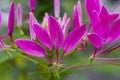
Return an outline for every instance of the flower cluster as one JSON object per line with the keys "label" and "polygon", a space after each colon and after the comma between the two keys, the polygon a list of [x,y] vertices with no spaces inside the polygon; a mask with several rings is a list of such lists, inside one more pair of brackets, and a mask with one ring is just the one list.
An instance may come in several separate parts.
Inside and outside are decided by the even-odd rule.
{"label": "flower cluster", "polygon": [[[74,50],[78,50],[78,45],[80,44],[83,46],[85,46],[85,42],[86,44],[89,40],[94,47],[94,49],[91,58],[92,59],[103,60],[105,61],[118,60],[118,58],[99,58],[97,57],[103,54],[108,53],[116,49],[119,49],[120,45],[119,41],[116,45],[114,42],[118,40],[120,36],[120,24],[119,14],[110,12],[108,10],[100,1],[101,0],[85,0],[85,6],[88,17],[90,21],[90,27],[89,25],[87,29],[87,25],[82,21],[82,11],[81,4],[80,0],[78,0],[78,2],[75,6],[74,4],[72,20],[73,25],[73,29],[69,32],[70,24],[71,23],[70,19],[67,14],[68,13],[64,13],[63,17],[60,17],[60,0],[54,0],[54,15],[56,16],[51,16],[47,13],[45,13],[45,15],[43,18],[43,22],[41,23],[38,22],[34,14],[36,6],[36,0],[29,0],[30,10],[29,15],[29,19],[26,21],[29,25],[30,36],[31,40],[24,38],[19,38],[14,41],[12,35],[14,31],[15,13],[15,6],[14,1],[11,2],[9,15],[8,22],[8,32],[6,35],[0,36],[0,49],[6,47],[4,42],[3,41],[5,38],[10,37],[11,43],[15,44],[21,49],[28,54],[32,56],[39,57],[43,57],[47,59],[50,64],[55,64],[53,63],[60,64],[65,54]],[[20,29],[22,25],[22,5],[19,3],[17,7],[17,25]],[[0,29],[2,25],[2,12],[0,9]]]}

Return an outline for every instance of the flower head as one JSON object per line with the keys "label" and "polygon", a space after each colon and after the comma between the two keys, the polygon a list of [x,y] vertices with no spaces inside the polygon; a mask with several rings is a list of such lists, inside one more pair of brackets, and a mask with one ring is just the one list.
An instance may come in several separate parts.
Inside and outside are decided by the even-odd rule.
{"label": "flower head", "polygon": [[[50,54],[51,51],[54,50],[58,51],[62,49],[64,54],[70,51],[76,47],[78,43],[79,42],[80,42],[84,35],[86,31],[86,25],[79,26],[79,27],[71,31],[67,36],[68,37],[64,37],[63,34],[63,32],[59,22],[54,18],[55,17],[50,16],[48,18],[48,30],[49,28],[48,32],[43,26],[38,23],[34,23],[33,29],[36,35],[40,42],[43,46],[41,46],[42,48],[43,49],[44,49],[44,51],[46,48],[50,50],[48,51],[47,49],[46,52],[47,50],[49,53],[47,54]],[[29,41],[28,40],[24,39],[18,39],[17,38],[16,43],[20,48],[26,52],[31,55],[36,56],[36,54],[42,55],[45,52],[43,51],[42,50],[42,53],[40,53],[38,53],[39,49],[40,51],[41,52],[41,47],[40,49],[39,47],[38,49],[37,46],[40,47],[37,44],[39,44],[38,42],[34,42],[29,40]],[[28,44],[29,43],[32,43],[33,46],[28,45]],[[58,57],[58,53],[56,51],[56,57]],[[24,40],[25,42],[26,40],[26,44],[23,43],[25,43]],[[37,48],[36,50],[35,47]],[[29,42],[28,43],[27,42],[27,41]],[[20,45],[19,43],[20,41]]]}

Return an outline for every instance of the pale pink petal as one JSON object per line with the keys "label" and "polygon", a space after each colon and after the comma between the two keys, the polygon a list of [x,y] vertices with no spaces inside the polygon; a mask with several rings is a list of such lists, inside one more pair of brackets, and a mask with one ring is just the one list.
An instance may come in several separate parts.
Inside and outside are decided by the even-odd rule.
{"label": "pale pink petal", "polygon": [[30,32],[31,39],[34,40],[36,39],[36,37],[35,33],[33,29],[34,24],[37,23],[38,25],[38,22],[35,17],[33,13],[31,11],[29,14],[29,20]]}
{"label": "pale pink petal", "polygon": [[70,18],[68,18],[64,26],[63,31],[64,36],[66,36],[70,27]]}
{"label": "pale pink petal", "polygon": [[55,17],[59,17],[60,13],[60,0],[54,0],[54,11]]}
{"label": "pale pink petal", "polygon": [[17,26],[20,27],[22,26],[22,5],[19,3],[17,7]]}

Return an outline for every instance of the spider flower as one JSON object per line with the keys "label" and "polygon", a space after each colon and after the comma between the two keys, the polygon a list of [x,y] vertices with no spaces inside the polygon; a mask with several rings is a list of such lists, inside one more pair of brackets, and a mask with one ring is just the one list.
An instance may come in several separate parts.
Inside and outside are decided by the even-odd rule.
{"label": "spider flower", "polygon": [[[54,49],[58,50],[62,49],[64,53],[66,53],[70,51],[76,47],[78,43],[79,42],[80,42],[84,35],[86,31],[86,25],[84,25],[80,26],[73,30],[69,33],[68,33],[67,37],[64,37],[62,29],[59,22],[54,18],[54,17],[50,16],[48,18],[48,27],[49,31],[48,31],[41,25],[37,23],[34,23],[33,29],[38,39],[43,46],[42,46],[37,42],[35,42],[30,40],[24,39],[18,39],[16,40],[16,44],[23,50],[27,53],[33,56],[36,56],[36,54],[39,55],[38,57],[42,57],[46,56],[46,53],[48,50],[47,49],[45,53],[45,50],[46,48],[50,50],[48,51],[51,51]],[[31,46],[28,44],[32,44]],[[43,56],[40,56],[41,54]]]}
{"label": "spider flower", "polygon": [[8,21],[8,35],[11,36],[12,36],[12,34],[14,31],[14,27],[15,15],[15,5],[13,0],[10,5],[10,8]]}
{"label": "spider flower", "polygon": [[19,3],[17,6],[17,26],[20,27],[22,26],[22,5]]}
{"label": "spider flower", "polygon": [[75,28],[80,26],[81,24],[82,26],[82,15],[81,2],[78,0],[78,1],[77,5],[74,6],[73,13],[73,21],[72,19],[73,23],[73,27]]}
{"label": "spider flower", "polygon": [[[109,44],[113,42],[117,39],[118,39],[118,38],[120,34],[119,29],[120,29],[120,25],[119,22],[120,24],[120,19],[118,19],[116,20],[117,16],[118,18],[118,14],[114,14],[113,12],[113,14],[109,13],[107,9],[103,6],[101,11],[100,14],[95,11],[94,12],[92,16],[92,22],[93,22],[92,24],[93,28],[93,32],[88,34],[88,38],[93,45],[97,48],[98,48],[106,44]],[[110,23],[112,22],[113,24]]]}
{"label": "spider flower", "polygon": [[29,3],[30,9],[33,13],[36,7],[36,0],[29,0]]}

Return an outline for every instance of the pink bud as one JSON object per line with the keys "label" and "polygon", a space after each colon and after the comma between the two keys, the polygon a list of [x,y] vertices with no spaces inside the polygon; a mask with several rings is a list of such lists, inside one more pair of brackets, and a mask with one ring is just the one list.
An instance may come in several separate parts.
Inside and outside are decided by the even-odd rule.
{"label": "pink bud", "polygon": [[22,5],[19,3],[17,6],[17,26],[20,27],[22,26]]}
{"label": "pink bud", "polygon": [[11,37],[12,35],[12,34],[14,31],[14,26],[15,14],[15,5],[13,0],[10,5],[9,17],[8,20],[8,33]]}
{"label": "pink bud", "polygon": [[34,12],[34,11],[36,7],[36,0],[29,0],[30,10]]}
{"label": "pink bud", "polygon": [[2,11],[0,9],[0,29],[2,25]]}
{"label": "pink bud", "polygon": [[60,0],[54,0],[54,11],[55,17],[59,17],[60,13]]}

